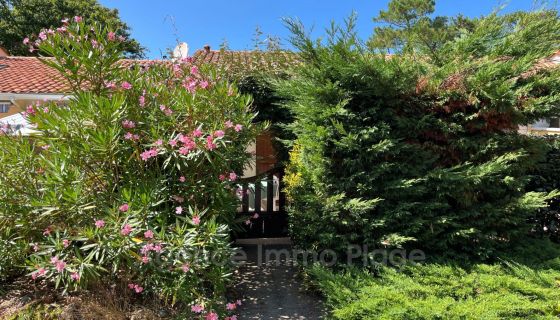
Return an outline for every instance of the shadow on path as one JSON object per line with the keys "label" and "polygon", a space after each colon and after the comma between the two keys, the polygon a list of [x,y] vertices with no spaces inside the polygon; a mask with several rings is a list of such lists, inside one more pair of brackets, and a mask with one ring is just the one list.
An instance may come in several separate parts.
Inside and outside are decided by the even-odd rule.
{"label": "shadow on path", "polygon": [[270,245],[262,246],[260,250],[262,254],[262,265],[258,263],[258,257],[259,245],[245,245],[241,247],[247,254],[247,263],[240,267],[236,275],[238,285],[237,289],[243,297],[243,306],[239,309],[240,315],[239,320],[253,319],[266,320],[291,319],[322,319],[325,311],[319,297],[302,290],[301,283],[297,276],[297,270],[284,255],[280,260],[280,263],[273,262],[265,263],[265,251],[286,249],[291,250],[289,246]]}

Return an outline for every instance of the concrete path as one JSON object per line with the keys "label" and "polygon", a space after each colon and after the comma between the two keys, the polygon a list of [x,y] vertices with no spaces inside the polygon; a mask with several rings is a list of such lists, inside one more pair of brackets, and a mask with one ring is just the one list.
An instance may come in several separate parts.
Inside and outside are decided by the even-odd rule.
{"label": "concrete path", "polygon": [[[262,320],[295,319],[293,320],[323,319],[325,311],[319,297],[301,289],[301,281],[297,276],[297,268],[292,266],[290,259],[283,255],[279,264],[273,261],[266,262],[266,250],[291,250],[289,246],[281,245],[267,245],[263,246],[251,245],[243,245],[242,249],[247,253],[247,263],[240,267],[236,275],[238,285],[237,289],[243,297],[243,305],[239,310],[239,320],[257,319]],[[259,265],[259,247],[261,252],[262,264]]]}

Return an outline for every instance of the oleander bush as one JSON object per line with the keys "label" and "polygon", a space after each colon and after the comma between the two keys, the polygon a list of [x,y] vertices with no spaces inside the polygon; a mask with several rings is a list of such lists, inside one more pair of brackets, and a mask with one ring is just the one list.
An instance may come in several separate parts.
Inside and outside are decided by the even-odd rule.
{"label": "oleander bush", "polygon": [[[234,182],[251,156],[244,151],[260,129],[251,122],[255,115],[249,107],[251,99],[238,93],[236,87],[220,76],[220,72],[207,65],[196,65],[189,58],[178,61],[143,61],[123,60],[123,40],[107,27],[76,17],[55,30],[45,30],[24,42],[47,58],[41,58],[42,62],[57,70],[69,87],[68,99],[54,102],[39,102],[28,107],[25,115],[36,131],[30,137],[16,136],[5,126],[0,141],[0,230],[11,230],[0,239],[26,245],[18,249],[26,255],[13,259],[27,265],[29,276],[38,281],[46,281],[66,291],[85,289],[101,284],[122,286],[133,295],[159,298],[163,302],[183,307],[189,319],[200,318],[211,319],[234,312],[236,304],[226,300],[225,293],[231,271],[230,227],[234,222],[238,200],[234,190]],[[0,262],[11,268],[10,256],[1,251]]]}
{"label": "oleander bush", "polygon": [[[434,55],[407,47],[394,49],[392,56],[363,43],[353,28],[355,20],[350,18],[346,27],[333,26],[322,41],[311,39],[302,25],[296,21],[287,21],[293,34],[292,43],[301,53],[302,64],[295,67],[291,78],[278,83],[278,90],[295,119],[291,127],[296,137],[286,180],[290,206],[292,238],[302,248],[331,249],[344,256],[349,245],[366,245],[372,248],[404,247],[424,250],[430,254],[465,259],[488,259],[526,239],[535,226],[529,221],[559,193],[554,188],[533,191],[530,184],[532,172],[545,157],[548,147],[541,139],[518,133],[518,127],[560,113],[560,70],[545,61],[558,50],[560,20],[555,9],[502,15],[495,13],[472,22],[471,27],[457,29],[454,37],[433,48]],[[428,3],[433,1],[392,1],[390,8],[412,3]],[[419,24],[429,17],[417,17],[413,22]]]}

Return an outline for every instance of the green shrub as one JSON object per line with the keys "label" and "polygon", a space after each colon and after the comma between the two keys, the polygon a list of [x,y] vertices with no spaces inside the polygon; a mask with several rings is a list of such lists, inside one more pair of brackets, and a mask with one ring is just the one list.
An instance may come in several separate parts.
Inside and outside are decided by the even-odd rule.
{"label": "green shrub", "polygon": [[432,264],[402,267],[402,269],[382,268],[378,274],[372,274],[354,269],[338,274],[320,267],[315,267],[310,270],[311,278],[326,298],[334,319],[352,320],[373,319],[507,319],[556,319],[560,313],[558,282],[560,278],[560,269],[534,269],[514,263],[506,263],[499,265],[478,264],[466,269],[454,265]]}
{"label": "green shrub", "polygon": [[528,186],[531,171],[546,152],[545,144],[537,138],[517,133],[519,126],[558,113],[560,104],[559,68],[539,69],[534,67],[557,50],[559,21],[556,11],[539,11],[499,16],[494,14],[478,20],[471,30],[463,30],[459,36],[437,49],[443,60],[432,60],[428,55],[420,59],[414,51],[387,56],[366,47],[353,30],[353,19],[346,29],[334,27],[323,42],[310,39],[301,25],[295,22],[288,24],[294,34],[293,43],[301,52],[303,63],[296,67],[291,78],[279,83],[278,89],[296,118],[291,127],[297,138],[286,180],[290,206],[292,236],[297,244],[306,248],[332,249],[342,253],[352,244],[385,247],[400,246],[423,249],[433,253],[467,257],[490,258],[498,251],[523,240],[534,226],[526,222],[558,192],[533,192]]}
{"label": "green shrub", "polygon": [[7,134],[0,137],[0,169],[3,173],[0,183],[0,224],[9,228],[26,241],[30,276],[39,280],[45,279],[67,290],[103,283],[125,283],[134,294],[156,296],[164,301],[188,308],[195,306],[204,310],[197,315],[189,314],[189,318],[206,316],[213,312],[226,313],[225,289],[229,279],[232,250],[229,244],[230,225],[234,223],[237,201],[234,189],[236,177],[250,157],[245,151],[248,144],[255,139],[259,129],[251,123],[254,115],[249,108],[250,98],[239,94],[236,89],[209,66],[195,66],[191,60],[151,62],[122,60],[124,42],[112,32],[96,24],[84,24],[79,17],[55,31],[42,31],[31,47],[51,57],[41,60],[59,72],[69,85],[72,94],[67,102],[39,102],[27,108],[26,117],[37,129],[31,140]]}

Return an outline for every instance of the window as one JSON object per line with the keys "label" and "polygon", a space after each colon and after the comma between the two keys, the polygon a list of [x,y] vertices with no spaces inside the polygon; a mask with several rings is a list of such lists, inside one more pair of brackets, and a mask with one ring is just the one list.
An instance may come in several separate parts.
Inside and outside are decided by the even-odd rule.
{"label": "window", "polygon": [[549,127],[552,128],[560,128],[560,118],[556,117],[557,118],[551,118],[549,121]]}
{"label": "window", "polygon": [[2,102],[0,102],[0,113],[7,113],[9,111],[10,103]]}

